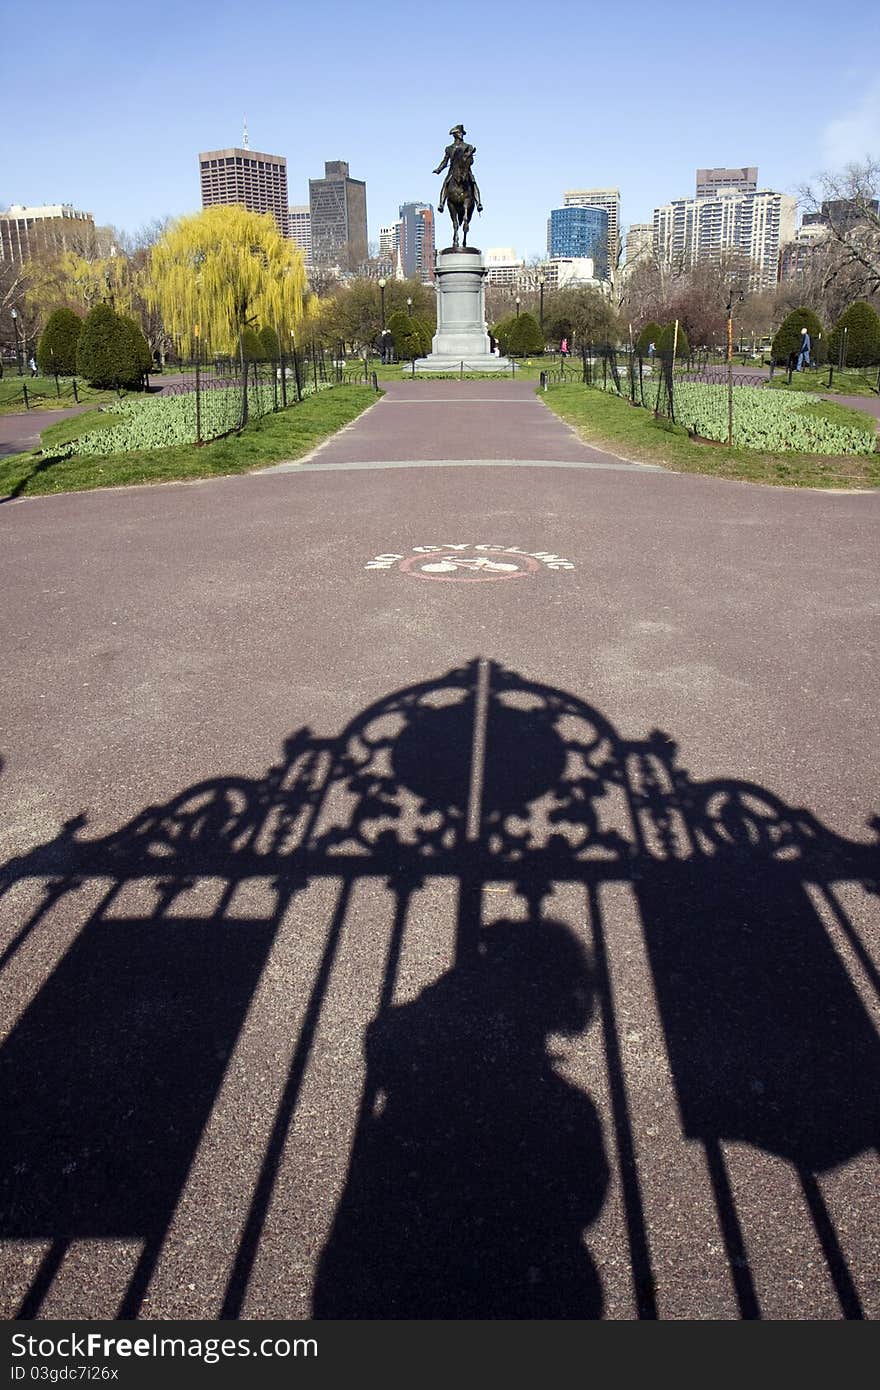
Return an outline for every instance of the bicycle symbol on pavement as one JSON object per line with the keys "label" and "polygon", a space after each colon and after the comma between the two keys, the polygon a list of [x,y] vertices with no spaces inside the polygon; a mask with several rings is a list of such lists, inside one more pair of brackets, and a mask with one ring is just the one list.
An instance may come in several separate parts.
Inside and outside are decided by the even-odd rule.
{"label": "bicycle symbol on pavement", "polygon": [[384,553],[369,561],[365,567],[370,570],[389,570],[394,568],[410,576],[442,582],[475,583],[507,580],[534,576],[543,568],[551,570],[574,570],[574,563],[549,551],[527,552],[519,546],[482,543],[477,544],[459,543],[414,546],[410,553]]}

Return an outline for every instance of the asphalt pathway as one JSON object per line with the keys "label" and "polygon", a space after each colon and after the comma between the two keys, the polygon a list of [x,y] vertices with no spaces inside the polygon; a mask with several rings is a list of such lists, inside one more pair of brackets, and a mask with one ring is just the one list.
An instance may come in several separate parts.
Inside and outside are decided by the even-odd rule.
{"label": "asphalt pathway", "polygon": [[[570,427],[546,407],[536,393],[534,383],[506,380],[460,381],[422,379],[389,383],[373,408],[314,452],[309,461],[323,468],[364,464],[463,462],[539,462],[588,466],[640,466],[584,444]],[[297,470],[302,464],[281,464],[271,471]]]}
{"label": "asphalt pathway", "polygon": [[247,477],[11,501],[0,510],[2,689],[0,693],[0,1106],[13,1120],[0,1141],[0,1312],[39,1318],[499,1317],[829,1320],[878,1316],[878,1052],[877,659],[880,496],[772,489],[636,468],[582,445],[522,383],[402,383],[306,464]]}
{"label": "asphalt pathway", "polygon": [[90,408],[86,406],[75,406],[56,410],[36,410],[28,412],[0,415],[0,457],[14,454],[36,448],[39,444],[41,432],[58,421],[74,416]]}

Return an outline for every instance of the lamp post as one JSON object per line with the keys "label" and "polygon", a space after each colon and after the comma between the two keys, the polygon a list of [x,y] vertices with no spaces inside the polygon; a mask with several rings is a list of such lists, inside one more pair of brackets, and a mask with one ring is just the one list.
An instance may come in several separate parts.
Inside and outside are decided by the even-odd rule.
{"label": "lamp post", "polygon": [[520,309],[521,299],[518,294],[515,299],[516,311],[516,316],[519,316]]}
{"label": "lamp post", "polygon": [[541,274],[538,279],[540,298],[539,320],[542,333],[544,324],[544,301],[545,277]]}
{"label": "lamp post", "polygon": [[411,318],[412,315],[412,306],[413,302],[412,297],[408,297],[406,302],[407,304],[408,313]]}
{"label": "lamp post", "polygon": [[21,348],[20,333],[18,321],[18,310],[13,307],[11,311],[15,332],[16,350],[17,369],[19,377],[23,375],[23,370]]}
{"label": "lamp post", "polygon": [[385,296],[386,280],[383,276],[378,282],[380,293],[380,305],[381,327],[380,344],[381,360],[384,365],[387,361],[387,338],[386,319]]}

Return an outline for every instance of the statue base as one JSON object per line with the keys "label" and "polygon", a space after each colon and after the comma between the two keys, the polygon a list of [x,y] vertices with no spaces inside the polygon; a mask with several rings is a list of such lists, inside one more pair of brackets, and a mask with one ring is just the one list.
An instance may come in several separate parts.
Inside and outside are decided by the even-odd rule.
{"label": "statue base", "polygon": [[485,281],[487,273],[481,252],[477,248],[466,247],[444,250],[437,254],[435,266],[435,285],[437,300],[437,331],[432,341],[432,353],[415,361],[414,370],[418,373],[505,372],[511,369],[510,360],[492,353],[485,317]]}

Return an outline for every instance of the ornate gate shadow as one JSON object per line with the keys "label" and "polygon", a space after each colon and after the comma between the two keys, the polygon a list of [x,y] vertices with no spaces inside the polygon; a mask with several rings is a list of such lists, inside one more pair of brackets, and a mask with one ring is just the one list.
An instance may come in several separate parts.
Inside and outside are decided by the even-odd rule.
{"label": "ornate gate shadow", "polygon": [[[482,660],[381,699],[333,739],[298,731],[262,779],[220,778],[195,786],[102,839],[87,839],[84,819],[0,869],[0,896],[26,881],[40,886],[39,900],[0,960],[5,967],[59,907],[77,921],[77,934],[0,1049],[0,1107],[9,1120],[0,1155],[0,1237],[52,1242],[17,1315],[35,1318],[72,1240],[135,1237],[143,1250],[117,1315],[137,1317],[210,1112],[279,927],[301,890],[320,878],[340,885],[220,1316],[240,1316],[355,885],[371,878],[394,895],[394,923],[377,1016],[367,1034],[367,1076],[345,1193],[316,1275],[316,1317],[600,1317],[603,1289],[581,1239],[602,1206],[609,1178],[601,1125],[591,1100],[554,1071],[548,1034],[585,1029],[594,1003],[602,1022],[604,1060],[635,1307],[642,1318],[657,1316],[656,1288],[609,968],[609,940],[620,928],[605,912],[604,885],[625,884],[638,911],[684,1134],[702,1143],[741,1316],[761,1317],[740,1214],[721,1145],[735,1139],[783,1158],[795,1167],[844,1317],[862,1317],[863,1307],[816,1177],[878,1144],[880,1056],[877,1033],[813,902],[819,893],[876,993],[880,980],[839,892],[847,882],[878,892],[878,846],[847,841],[759,786],[735,780],[693,781],[664,732],[626,740],[589,704]],[[411,1004],[393,1005],[410,901],[419,886],[441,877],[455,885],[456,966]],[[488,923],[484,895],[488,883],[510,885],[526,903],[525,922]],[[583,913],[576,922],[555,922],[550,895],[562,883],[582,893]],[[238,913],[238,890],[258,881],[272,904],[259,919]],[[220,884],[216,904],[207,915],[187,914],[188,894],[203,880]],[[85,882],[102,885],[100,904],[77,919],[76,893]],[[468,1282],[460,1258],[463,1231],[479,1277]],[[352,1277],[379,1245],[384,1253],[367,1279]],[[150,889],[151,907],[126,908],[130,893]],[[403,1191],[415,1171],[418,1192]]]}

